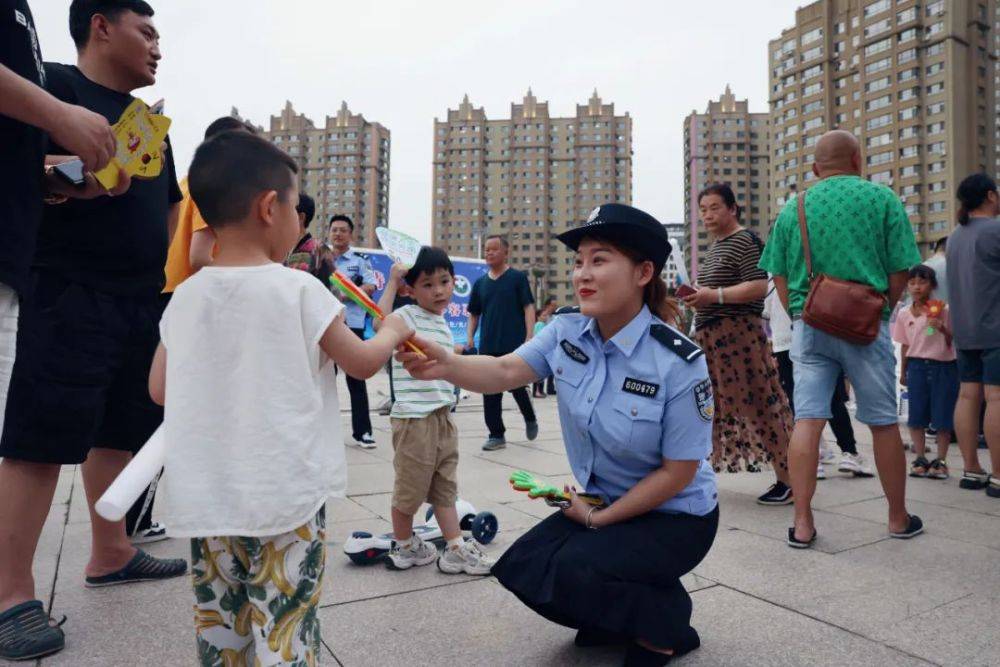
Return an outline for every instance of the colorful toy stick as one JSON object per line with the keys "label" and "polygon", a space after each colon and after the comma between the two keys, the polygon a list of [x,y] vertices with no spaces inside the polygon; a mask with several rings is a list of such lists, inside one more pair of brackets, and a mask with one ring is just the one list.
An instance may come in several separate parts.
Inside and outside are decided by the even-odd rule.
{"label": "colorful toy stick", "polygon": [[[531,499],[544,498],[548,504],[565,508],[569,506],[570,496],[555,486],[538,480],[531,474],[525,471],[516,471],[509,477],[509,481],[514,490],[526,492]],[[603,500],[598,496],[590,494],[577,494],[581,499],[588,504],[600,507],[604,505]]]}
{"label": "colorful toy stick", "polygon": [[[929,300],[927,303],[927,312],[929,318],[938,318],[944,310],[944,302],[940,300]],[[929,336],[936,334],[936,329],[929,325],[926,329],[925,334]]]}
{"label": "colorful toy stick", "polygon": [[[330,277],[330,283],[337,288],[375,319],[380,321],[385,319],[385,316],[374,301],[348,278],[338,271],[334,271]],[[422,351],[414,344],[408,340],[404,344],[410,349],[421,357],[425,357]]]}

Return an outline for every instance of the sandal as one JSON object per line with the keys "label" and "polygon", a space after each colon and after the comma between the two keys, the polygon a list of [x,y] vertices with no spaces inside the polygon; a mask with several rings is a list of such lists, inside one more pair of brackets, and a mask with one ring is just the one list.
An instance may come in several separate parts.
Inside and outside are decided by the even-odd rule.
{"label": "sandal", "polygon": [[968,490],[981,490],[987,487],[989,483],[990,475],[985,472],[977,472],[963,471],[962,477],[959,483],[960,488]]}
{"label": "sandal", "polygon": [[65,638],[61,625],[66,621],[65,617],[59,622],[54,621],[45,613],[42,601],[34,600],[16,605],[0,614],[0,658],[7,660],[28,660],[47,656],[61,651],[65,645]]}
{"label": "sandal", "polygon": [[909,476],[914,477],[927,477],[930,464],[928,460],[923,456],[919,456],[912,462],[911,466]]}
{"label": "sandal", "polygon": [[97,577],[88,576],[85,580],[85,586],[92,588],[109,586],[144,581],[168,579],[187,574],[187,562],[183,559],[158,559],[138,548],[134,557],[120,570],[110,574]]}
{"label": "sandal", "polygon": [[924,529],[922,521],[917,515],[908,515],[908,522],[907,526],[904,530],[895,532],[890,532],[890,537],[898,539],[910,539],[922,533]]}
{"label": "sandal", "polygon": [[816,530],[814,529],[810,538],[806,541],[800,540],[795,537],[795,530],[793,526],[788,529],[787,539],[786,541],[789,546],[796,549],[807,549],[812,547],[816,540],[818,535]]}
{"label": "sandal", "polygon": [[949,470],[947,464],[939,458],[931,462],[926,475],[928,478],[939,479],[947,479],[949,476]]}

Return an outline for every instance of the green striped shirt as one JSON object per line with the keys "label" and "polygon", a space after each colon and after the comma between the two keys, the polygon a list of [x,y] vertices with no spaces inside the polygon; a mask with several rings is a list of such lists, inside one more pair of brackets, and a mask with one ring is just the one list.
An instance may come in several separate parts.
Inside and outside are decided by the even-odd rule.
{"label": "green striped shirt", "polygon": [[[454,401],[453,385],[442,380],[425,381],[413,378],[400,363],[393,359],[392,364],[392,371],[395,399],[390,416],[396,418],[421,418],[442,407],[452,405]],[[441,345],[451,351],[454,347],[454,342],[450,328],[443,316],[425,310],[418,305],[406,305],[395,311],[420,337]]]}

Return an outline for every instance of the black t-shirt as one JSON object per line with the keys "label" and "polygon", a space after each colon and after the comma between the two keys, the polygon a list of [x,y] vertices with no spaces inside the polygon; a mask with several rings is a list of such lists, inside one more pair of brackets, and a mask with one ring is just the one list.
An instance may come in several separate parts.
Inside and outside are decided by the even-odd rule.
{"label": "black t-shirt", "polygon": [[535,303],[526,273],[509,268],[495,280],[487,274],[478,279],[473,286],[468,308],[470,313],[480,317],[479,324],[480,341],[479,350],[482,354],[498,356],[512,352],[525,342],[527,335],[525,327],[525,306]]}
{"label": "black t-shirt", "polygon": [[[93,200],[72,200],[62,205],[46,207],[39,235],[35,266],[59,272],[69,279],[103,292],[126,295],[156,293],[162,288],[168,245],[167,217],[170,205],[182,199],[168,138],[162,174],[153,179],[133,179],[129,191],[117,197],[100,197]],[[47,88],[55,97],[104,115],[113,125],[135,98],[92,82],[75,66],[46,63]],[[68,152],[57,146],[49,146],[49,153],[56,154]]]}
{"label": "black t-shirt", "polygon": [[[0,115],[0,282],[20,292],[24,289],[30,264],[33,256],[38,227],[42,212],[42,178],[45,150],[45,134],[37,128]],[[45,76],[37,36],[27,0],[0,0],[0,62],[16,74],[40,86],[45,84]]]}

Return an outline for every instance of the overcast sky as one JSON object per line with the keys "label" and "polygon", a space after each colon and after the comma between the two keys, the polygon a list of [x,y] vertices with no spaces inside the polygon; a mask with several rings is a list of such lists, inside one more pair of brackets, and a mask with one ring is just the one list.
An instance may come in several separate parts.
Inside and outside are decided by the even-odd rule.
{"label": "overcast sky", "polygon": [[[574,115],[576,104],[585,104],[594,89],[620,113],[629,112],[634,119],[634,204],[665,222],[683,219],[682,121],[692,109],[700,111],[730,83],[738,99],[749,98],[751,111],[767,110],[767,42],[794,23],[794,10],[805,0],[720,0],[697,2],[670,0],[579,2],[562,1],[436,2],[281,0],[152,0],[163,53],[157,85],[137,92],[148,104],[165,97],[178,170],[183,175],[207,124],[233,107],[263,126],[288,100],[319,125],[346,100],[351,109],[391,130],[390,225],[428,242],[430,233],[433,120],[458,107],[464,93],[491,118],[509,117],[511,102],[520,102],[529,85],[540,102],[548,100],[552,116]],[[46,60],[75,62],[75,53],[67,30],[68,0],[35,0],[31,3]]]}

